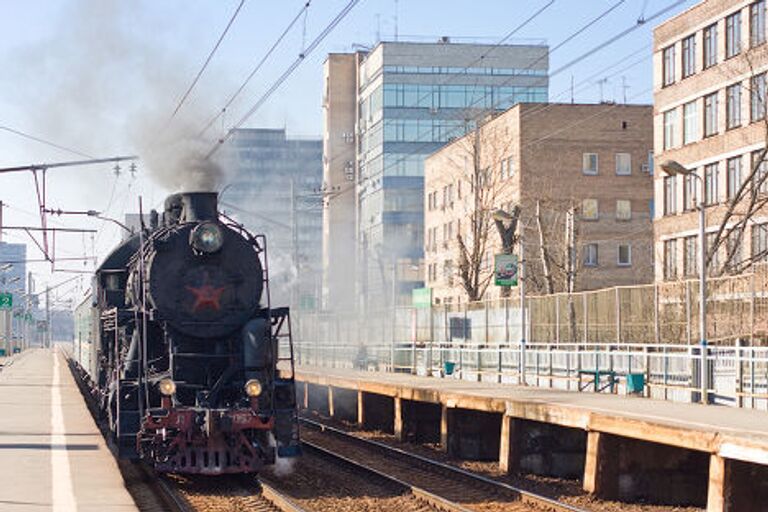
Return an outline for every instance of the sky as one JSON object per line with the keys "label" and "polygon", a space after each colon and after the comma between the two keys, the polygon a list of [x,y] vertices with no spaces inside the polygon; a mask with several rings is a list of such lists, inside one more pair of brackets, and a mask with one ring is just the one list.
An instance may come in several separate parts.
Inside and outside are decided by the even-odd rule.
{"label": "sky", "polygon": [[[110,165],[65,168],[48,171],[47,206],[69,210],[97,210],[120,220],[126,212],[137,212],[139,196],[145,208],[159,207],[166,194],[177,187],[180,168],[165,163],[166,149],[174,147],[179,134],[197,133],[220,109],[304,5],[306,0],[246,0],[202,77],[179,112],[169,123],[172,113],[238,6],[241,0],[0,0],[0,126],[18,130],[92,156],[139,155],[138,172],[133,178],[124,165],[118,176]],[[322,65],[328,52],[346,52],[374,45],[379,40],[433,41],[444,35],[457,42],[497,43],[543,7],[542,13],[516,31],[507,42],[549,44],[551,72],[577,61],[550,79],[550,101],[571,101],[571,84],[575,102],[614,101],[636,103],[652,103],[651,33],[656,24],[698,3],[692,0],[361,0],[244,126],[286,128],[290,136],[322,136]],[[346,5],[349,0],[311,0],[306,16],[302,16],[236,101],[204,136],[203,151],[241,117]],[[51,218],[49,225],[99,230],[95,235],[61,234],[56,237],[56,256],[103,258],[119,240],[120,230],[113,224],[84,217]],[[40,225],[32,174],[0,174],[0,198],[5,204],[5,225]],[[0,167],[82,159],[79,155],[42,144],[0,129]],[[61,261],[51,273],[51,264],[29,264],[40,286],[58,283],[75,275],[62,270],[92,271],[93,262]],[[81,278],[57,290],[59,296],[78,296],[90,281],[86,273]],[[638,29],[587,57],[583,55],[634,25]],[[25,242],[21,233],[5,231],[4,241]],[[30,244],[29,258],[38,258],[42,255]],[[637,24],[670,7],[661,17]]]}

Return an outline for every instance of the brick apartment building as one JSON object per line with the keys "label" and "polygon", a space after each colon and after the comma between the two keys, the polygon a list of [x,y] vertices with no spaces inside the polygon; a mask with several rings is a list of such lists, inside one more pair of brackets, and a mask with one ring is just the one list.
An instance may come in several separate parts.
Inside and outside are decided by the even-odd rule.
{"label": "brick apartment building", "polygon": [[[652,282],[653,255],[652,248],[653,173],[651,148],[653,143],[651,106],[599,104],[519,104],[483,124],[480,129],[453,142],[425,160],[425,246],[426,286],[432,287],[434,303],[455,303],[467,300],[458,271],[459,262],[458,235],[462,236],[466,247],[475,246],[469,228],[477,211],[501,208],[507,211],[519,205],[529,289],[531,293],[545,293],[540,238],[547,250],[555,292],[563,291],[565,286],[564,269],[568,245],[575,248],[576,290]],[[491,276],[494,255],[502,251],[500,238],[492,222],[487,220],[487,244],[479,250],[484,277]],[[575,213],[573,242],[566,244],[566,220],[572,208]],[[500,297],[500,289],[491,282],[482,298]],[[479,202],[473,181],[484,187]],[[537,202],[542,229],[536,221]]]}
{"label": "brick apartment building", "polygon": [[[739,272],[752,257],[764,260],[768,244],[768,211],[765,207],[754,209],[746,216],[750,200],[764,201],[768,186],[763,177],[767,169],[761,159],[766,137],[765,91],[768,66],[768,46],[766,42],[766,1],[706,0],[658,26],[654,33],[654,144],[657,163],[671,159],[694,171],[702,181],[707,218],[707,248],[711,255],[709,273]],[[659,170],[654,178],[655,203],[654,238],[657,279],[677,279],[698,274],[698,214],[695,208],[702,192],[699,179],[680,175],[671,177]],[[730,205],[736,215],[726,217]],[[723,235],[717,236],[721,224],[724,228]]]}

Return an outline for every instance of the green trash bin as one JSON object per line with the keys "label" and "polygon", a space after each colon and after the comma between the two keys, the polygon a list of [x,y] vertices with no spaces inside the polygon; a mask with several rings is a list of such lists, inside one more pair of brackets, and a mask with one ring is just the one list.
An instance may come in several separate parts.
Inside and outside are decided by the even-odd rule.
{"label": "green trash bin", "polygon": [[6,349],[4,348],[0,348],[0,357],[5,357],[6,355]]}
{"label": "green trash bin", "polygon": [[444,361],[444,371],[445,375],[452,375],[454,371],[455,367],[455,363],[446,361],[445,363]]}
{"label": "green trash bin", "polygon": [[644,390],[644,374],[640,373],[631,373],[626,375],[626,390],[628,394],[643,394]]}

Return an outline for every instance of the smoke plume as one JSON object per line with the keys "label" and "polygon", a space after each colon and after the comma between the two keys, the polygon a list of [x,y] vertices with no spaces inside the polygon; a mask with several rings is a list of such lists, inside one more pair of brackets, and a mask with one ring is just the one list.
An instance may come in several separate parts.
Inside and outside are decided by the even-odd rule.
{"label": "smoke plume", "polygon": [[[201,55],[176,52],[162,38],[164,20],[147,19],[141,5],[115,0],[74,0],[61,10],[57,32],[46,40],[22,48],[4,65],[8,77],[2,82],[3,89],[11,92],[8,103],[24,105],[25,129],[83,150],[98,157],[136,153],[141,159],[139,170],[150,174],[161,186],[171,190],[212,190],[222,184],[224,170],[220,161],[205,158],[214,143],[198,136],[206,120],[217,110],[219,97],[210,88],[229,89],[229,84],[221,84],[221,74],[211,69],[176,117],[169,123],[171,112],[200,64]],[[77,183],[80,188],[103,194],[103,186]],[[157,38],[147,40],[147,31]],[[143,32],[136,31],[135,26],[142,26]]]}

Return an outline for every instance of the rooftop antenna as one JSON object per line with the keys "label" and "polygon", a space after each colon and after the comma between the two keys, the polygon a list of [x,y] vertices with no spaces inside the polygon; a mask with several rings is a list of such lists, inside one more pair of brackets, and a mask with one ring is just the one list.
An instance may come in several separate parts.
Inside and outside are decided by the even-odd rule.
{"label": "rooftop antenna", "polygon": [[398,6],[399,0],[394,0],[395,9],[394,18],[394,39],[397,43],[398,39]]}
{"label": "rooftop antenna", "polygon": [[599,80],[598,81],[600,93],[600,103],[602,104],[604,101],[603,89],[605,84],[608,82],[608,78],[603,78]]}
{"label": "rooftop antenna", "polygon": [[571,96],[570,94],[571,100],[571,104],[574,104],[574,77],[572,73],[571,78],[571,83],[570,90]]}
{"label": "rooftop antenna", "polygon": [[623,99],[623,103],[627,105],[627,92],[630,87],[626,82],[626,76],[622,76],[622,83]]}

